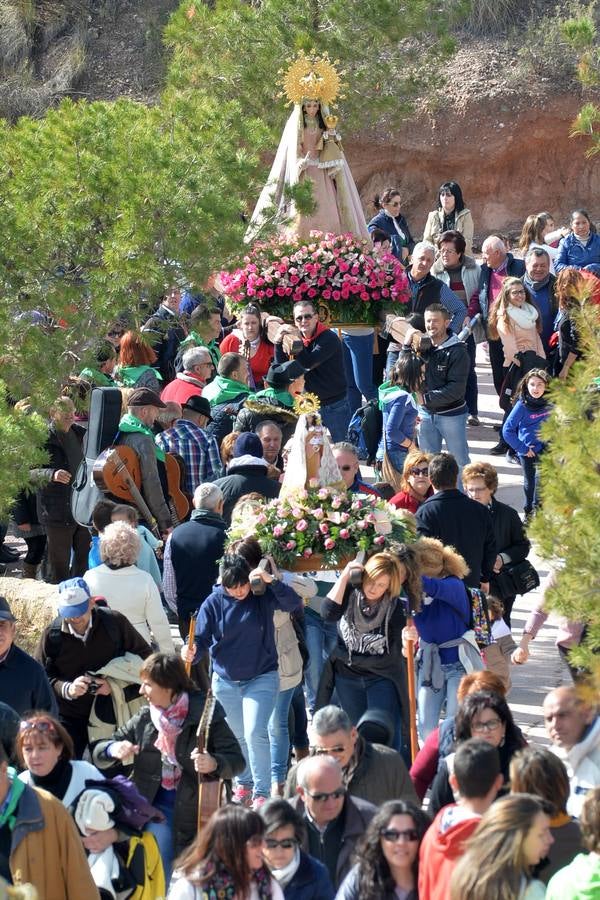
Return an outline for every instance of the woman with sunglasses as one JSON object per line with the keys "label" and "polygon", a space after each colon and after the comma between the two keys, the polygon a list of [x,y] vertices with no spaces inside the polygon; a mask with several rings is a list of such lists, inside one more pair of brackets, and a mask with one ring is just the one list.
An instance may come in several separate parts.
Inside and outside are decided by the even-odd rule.
{"label": "woman with sunglasses", "polygon": [[472,216],[470,210],[466,208],[460,186],[455,181],[447,181],[440,186],[437,197],[437,208],[430,212],[428,216],[422,240],[435,244],[442,233],[449,231],[457,231],[463,235],[466,246],[464,251],[469,257],[472,253],[472,245],[474,229]]}
{"label": "woman with sunglasses", "polygon": [[294,808],[286,800],[274,799],[267,802],[259,812],[265,826],[263,857],[284,893],[285,900],[333,900],[335,893],[328,871],[324,865],[301,849],[304,838],[305,829],[302,819]]}
{"label": "woman with sunglasses", "polygon": [[[498,749],[504,782],[504,787],[500,789],[500,794],[507,792],[509,788],[509,769],[512,758],[521,749],[526,746],[526,742],[520,730],[515,724],[509,707],[504,697],[489,691],[480,691],[467,696],[459,707],[455,720],[455,745],[473,737],[486,741]],[[444,806],[455,802],[449,778],[453,762],[453,752],[441,761],[431,789],[429,812],[434,816]]]}
{"label": "woman with sunglasses", "polygon": [[236,805],[226,805],[215,812],[197,836],[193,844],[177,859],[173,882],[167,900],[246,900],[284,900],[284,895],[263,860],[264,838],[265,827],[259,813]]}
{"label": "woman with sunglasses", "polygon": [[425,500],[433,494],[433,489],[429,478],[428,467],[431,455],[416,448],[409,451],[405,459],[402,471],[402,490],[391,498],[390,502],[396,509],[407,509],[414,514]]}
{"label": "woman with sunglasses", "polygon": [[383,804],[371,821],[357,849],[356,856],[357,864],[348,874],[336,896],[336,900],[417,900],[419,849],[422,839],[430,824],[429,816],[415,804],[400,800],[392,800]]}
{"label": "woman with sunglasses", "polygon": [[404,216],[400,214],[401,204],[401,196],[399,190],[392,188],[386,188],[381,194],[375,195],[373,202],[377,213],[368,224],[368,230],[371,235],[377,231],[383,231],[391,238],[391,251],[402,263],[407,260],[415,244]]}

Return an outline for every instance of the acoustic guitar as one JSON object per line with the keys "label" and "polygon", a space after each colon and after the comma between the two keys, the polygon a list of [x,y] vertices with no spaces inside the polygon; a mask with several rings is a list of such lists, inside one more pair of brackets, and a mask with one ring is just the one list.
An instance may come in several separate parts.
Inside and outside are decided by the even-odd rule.
{"label": "acoustic guitar", "polygon": [[[99,455],[94,464],[92,473],[95,482],[99,489],[136,506],[144,519],[151,525],[153,531],[160,538],[156,522],[141,493],[142,481],[138,455],[133,449],[125,445],[117,445],[108,448]],[[180,489],[181,469],[175,457],[167,453],[165,462],[167,471],[168,486],[171,497],[172,511],[179,521],[185,518],[189,509],[189,502]]]}
{"label": "acoustic guitar", "polygon": [[[199,793],[197,826],[198,832],[205,826],[211,815],[222,805],[224,782],[213,774],[198,774]],[[207,693],[207,699],[201,716],[196,734],[197,740],[197,747],[200,753],[205,752],[208,744],[208,738],[217,700],[210,688]]]}

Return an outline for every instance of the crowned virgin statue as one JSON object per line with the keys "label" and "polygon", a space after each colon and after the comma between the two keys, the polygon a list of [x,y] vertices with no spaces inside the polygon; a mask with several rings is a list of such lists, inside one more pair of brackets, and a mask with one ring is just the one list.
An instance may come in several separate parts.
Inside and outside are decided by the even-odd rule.
{"label": "crowned virgin statue", "polygon": [[[306,55],[302,52],[284,74],[284,93],[294,106],[286,124],[269,176],[256,205],[246,236],[247,243],[255,240],[275,207],[279,231],[286,238],[308,239],[311,231],[339,234],[350,232],[357,237],[369,237],[360,198],[343,151],[340,134],[337,130],[338,118],[330,113],[330,104],[334,102],[340,90],[340,78],[335,68],[326,56]],[[315,208],[311,214],[300,214],[284,189],[307,180],[311,182]]]}

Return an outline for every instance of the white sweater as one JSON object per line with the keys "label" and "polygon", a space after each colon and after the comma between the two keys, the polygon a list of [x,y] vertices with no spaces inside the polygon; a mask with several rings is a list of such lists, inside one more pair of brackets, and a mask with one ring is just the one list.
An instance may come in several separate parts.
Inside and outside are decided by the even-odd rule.
{"label": "white sweater", "polygon": [[[105,776],[93,765],[87,761],[79,760],[72,760],[70,764],[71,765],[72,775],[66,792],[61,801],[66,808],[69,808],[73,802],[84,789],[86,780],[104,780]],[[25,770],[18,776],[21,781],[30,786],[34,786],[29,770]]]}
{"label": "white sweater", "polygon": [[105,598],[110,608],[123,614],[147,642],[151,643],[151,632],[161,652],[171,653],[175,651],[169,624],[161,602],[159,591],[152,577],[146,572],[134,566],[130,566],[115,570],[110,569],[105,563],[85,573],[83,577],[93,595],[99,595]]}

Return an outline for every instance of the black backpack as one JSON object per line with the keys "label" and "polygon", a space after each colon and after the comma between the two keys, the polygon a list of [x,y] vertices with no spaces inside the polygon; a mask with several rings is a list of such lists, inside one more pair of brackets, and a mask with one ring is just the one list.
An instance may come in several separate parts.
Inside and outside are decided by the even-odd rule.
{"label": "black backpack", "polygon": [[358,450],[359,458],[371,464],[375,461],[378,447],[382,437],[383,421],[383,416],[376,400],[370,400],[356,410],[351,419],[348,429],[347,438]]}

